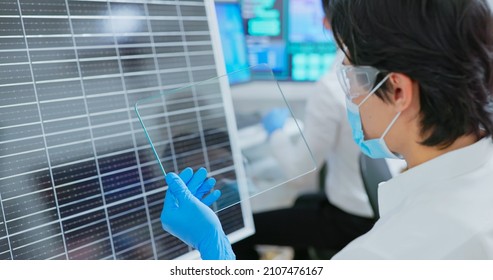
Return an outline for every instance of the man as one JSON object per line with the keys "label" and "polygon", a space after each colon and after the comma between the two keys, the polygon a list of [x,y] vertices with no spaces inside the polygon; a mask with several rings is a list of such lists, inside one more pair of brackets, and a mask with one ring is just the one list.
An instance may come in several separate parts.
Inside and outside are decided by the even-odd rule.
{"label": "man", "polygon": [[355,238],[365,233],[372,228],[375,218],[364,187],[358,160],[361,153],[358,147],[351,139],[351,129],[347,121],[343,94],[337,80],[336,71],[330,71],[317,85],[317,91],[311,92],[307,101],[303,132],[305,141],[292,142],[289,136],[284,132],[282,125],[287,117],[283,109],[276,109],[268,113],[264,118],[263,123],[269,133],[269,147],[275,156],[282,171],[293,177],[306,169],[307,164],[305,158],[297,155],[304,154],[307,143],[313,155],[318,168],[326,161],[330,167],[323,181],[324,193],[304,195],[298,198],[292,207],[273,210],[254,214],[255,234],[232,245],[238,259],[259,259],[255,246],[259,244],[290,246],[295,249],[295,258],[307,258],[306,252],[309,247],[337,252]]}
{"label": "man", "polygon": [[[403,157],[408,165],[409,170],[379,186],[380,219],[369,232],[353,241],[333,258],[342,259],[493,259],[493,166],[492,115],[493,93],[493,16],[485,0],[456,0],[452,1],[432,0],[330,0],[326,12],[339,45],[345,54],[339,65],[339,80],[345,91],[348,116],[354,139],[364,153],[373,157]],[[162,216],[163,227],[199,250],[205,259],[233,259],[234,255],[216,217],[212,211],[192,195],[197,188],[209,188],[212,182],[199,172],[191,177],[189,170],[184,181],[174,174],[167,174],[169,189]],[[176,218],[186,219],[187,215],[198,215],[204,218],[196,225],[187,225]],[[219,196],[216,190],[211,196]]]}

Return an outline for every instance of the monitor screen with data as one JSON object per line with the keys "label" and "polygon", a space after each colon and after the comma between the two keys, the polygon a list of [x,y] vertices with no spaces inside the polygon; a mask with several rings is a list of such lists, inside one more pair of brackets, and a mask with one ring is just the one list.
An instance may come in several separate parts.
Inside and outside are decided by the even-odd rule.
{"label": "monitor screen with data", "polygon": [[[250,65],[266,64],[271,68],[277,79],[282,80],[287,79],[289,74],[289,67],[287,54],[288,48],[286,34],[286,2],[282,0],[270,0],[266,1],[250,0],[242,0],[242,13],[248,49]],[[252,76],[257,79],[262,79],[263,73],[255,73]]]}
{"label": "monitor screen with data", "polygon": [[336,56],[336,44],[331,32],[324,27],[323,22],[325,16],[323,10],[321,0],[284,0],[289,2],[288,30],[289,51],[288,55],[290,66],[290,76],[293,81],[316,81],[322,77],[330,68]]}

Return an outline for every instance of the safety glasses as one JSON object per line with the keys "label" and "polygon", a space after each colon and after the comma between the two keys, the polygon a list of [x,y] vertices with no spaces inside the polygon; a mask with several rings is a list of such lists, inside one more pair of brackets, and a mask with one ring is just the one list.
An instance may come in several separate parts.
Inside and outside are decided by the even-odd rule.
{"label": "safety glasses", "polygon": [[379,83],[375,85],[378,75],[381,71],[373,67],[369,66],[360,66],[344,65],[344,61],[345,55],[342,53],[337,59],[336,63],[338,80],[345,93],[348,100],[351,100],[359,96],[373,93],[388,79],[389,75],[388,73]]}

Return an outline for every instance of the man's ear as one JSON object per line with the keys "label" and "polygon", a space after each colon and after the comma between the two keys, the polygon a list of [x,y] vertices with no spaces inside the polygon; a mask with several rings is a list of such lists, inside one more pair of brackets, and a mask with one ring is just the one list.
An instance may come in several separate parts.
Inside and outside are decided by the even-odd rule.
{"label": "man's ear", "polygon": [[332,30],[331,25],[328,19],[326,18],[328,17],[324,17],[323,22],[324,29],[325,28],[328,30]]}
{"label": "man's ear", "polygon": [[415,82],[409,76],[399,73],[391,73],[389,77],[389,81],[390,81],[393,94],[390,96],[397,112],[402,112],[409,108],[413,103],[413,98],[416,98],[415,86]]}

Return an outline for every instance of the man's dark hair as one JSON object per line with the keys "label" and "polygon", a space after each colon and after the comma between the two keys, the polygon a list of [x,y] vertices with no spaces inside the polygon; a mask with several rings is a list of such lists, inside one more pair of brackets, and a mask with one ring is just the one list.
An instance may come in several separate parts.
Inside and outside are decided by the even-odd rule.
{"label": "man's dark hair", "polygon": [[[482,129],[488,135],[492,135],[493,129],[491,106],[493,91],[493,23],[492,14],[485,0],[322,0],[325,13],[330,22],[338,44],[341,48],[346,47],[347,55],[353,65],[365,65],[372,66],[382,71],[380,79],[388,72],[403,73],[419,84],[420,95],[422,135],[426,137],[422,144],[429,146],[447,147],[461,136],[469,134],[482,135]],[[376,94],[383,100],[389,100],[388,82]]]}

